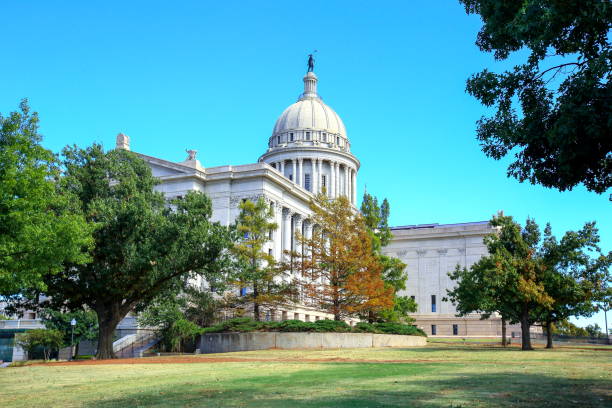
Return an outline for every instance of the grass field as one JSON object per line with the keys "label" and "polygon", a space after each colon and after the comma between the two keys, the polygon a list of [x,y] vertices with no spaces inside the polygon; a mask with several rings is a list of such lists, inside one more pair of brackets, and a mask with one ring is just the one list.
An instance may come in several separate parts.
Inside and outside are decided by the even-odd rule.
{"label": "grass field", "polygon": [[[186,407],[445,407],[612,407],[612,351],[592,349],[563,349],[522,352],[515,348],[503,349],[494,346],[466,344],[430,344],[426,347],[409,349],[366,349],[315,351],[296,351],[274,350],[198,356],[191,358],[199,363],[175,363],[185,359],[168,357],[163,364],[138,364],[35,366],[0,369],[0,406],[7,407],[131,407],[141,406]],[[234,362],[220,362],[219,358],[231,358]]]}

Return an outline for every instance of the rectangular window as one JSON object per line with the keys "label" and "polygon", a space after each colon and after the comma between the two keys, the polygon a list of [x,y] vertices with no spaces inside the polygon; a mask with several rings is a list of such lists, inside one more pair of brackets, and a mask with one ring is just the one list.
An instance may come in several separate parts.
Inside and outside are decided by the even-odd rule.
{"label": "rectangular window", "polygon": [[272,248],[268,249],[268,256],[270,256],[270,258],[273,254],[272,253],[272,249],[270,249]]}
{"label": "rectangular window", "polygon": [[454,324],[452,325],[453,329],[453,335],[458,335],[458,325],[456,324]]}
{"label": "rectangular window", "polygon": [[432,335],[436,335],[437,333],[437,329],[436,325],[431,325],[431,333]]}
{"label": "rectangular window", "polygon": [[337,137],[336,142],[337,145],[340,145],[340,139],[341,138]]}
{"label": "rectangular window", "polygon": [[290,141],[294,141],[294,134],[292,133],[290,133]]}
{"label": "rectangular window", "polygon": [[431,312],[435,313],[437,308],[436,307],[436,295],[431,295]]}
{"label": "rectangular window", "polygon": [[299,313],[294,313],[294,320],[299,320]]}
{"label": "rectangular window", "polygon": [[277,136],[277,144],[280,144],[281,142],[281,137],[279,136]]}
{"label": "rectangular window", "polygon": [[320,317],[319,316],[315,316],[315,321],[319,321],[320,319]]}
{"label": "rectangular window", "polygon": [[306,132],[306,140],[308,140],[308,142],[311,138],[311,134],[310,132]]}
{"label": "rectangular window", "polygon": [[306,322],[310,322],[310,315],[306,314],[305,316],[305,320]]}
{"label": "rectangular window", "polygon": [[323,142],[327,142],[327,137],[326,133],[322,133],[322,140]]}
{"label": "rectangular window", "polygon": [[287,319],[287,313],[286,311],[282,311],[281,316],[282,321],[288,320]]}
{"label": "rectangular window", "polygon": [[321,178],[321,186],[323,187],[327,187],[326,183],[327,177],[326,179],[326,175],[322,175]]}
{"label": "rectangular window", "polygon": [[304,177],[304,186],[307,191],[311,191],[311,178],[310,174],[305,174]]}
{"label": "rectangular window", "polygon": [[293,181],[293,176],[291,173],[289,176],[289,180]]}
{"label": "rectangular window", "polygon": [[273,239],[273,230],[269,230],[268,233],[268,239],[271,240]]}

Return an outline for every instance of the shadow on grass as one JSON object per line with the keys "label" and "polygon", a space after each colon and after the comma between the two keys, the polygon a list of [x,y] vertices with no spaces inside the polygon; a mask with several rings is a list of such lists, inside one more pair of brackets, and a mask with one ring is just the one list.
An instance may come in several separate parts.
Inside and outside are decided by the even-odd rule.
{"label": "shadow on grass", "polygon": [[274,375],[251,373],[229,381],[202,381],[195,377],[186,377],[185,382],[168,384],[151,391],[138,391],[129,393],[120,398],[97,401],[85,402],[85,406],[100,408],[143,406],[184,407],[289,407],[294,408],[317,407],[406,407],[417,406],[462,407],[481,406],[510,407],[600,407],[611,406],[612,400],[609,381],[594,379],[575,379],[545,375],[506,373],[455,373],[456,365],[434,366],[403,364],[330,364],[323,369],[303,370],[284,374]]}

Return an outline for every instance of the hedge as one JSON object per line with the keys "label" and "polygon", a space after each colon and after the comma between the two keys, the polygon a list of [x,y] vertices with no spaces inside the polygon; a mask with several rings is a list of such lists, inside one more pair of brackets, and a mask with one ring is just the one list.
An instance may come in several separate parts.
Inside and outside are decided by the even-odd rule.
{"label": "hedge", "polygon": [[201,333],[246,332],[254,332],[258,331],[263,332],[320,332],[363,333],[396,334],[407,335],[427,336],[424,332],[415,326],[396,323],[371,323],[361,322],[352,327],[343,321],[338,321],[326,319],[313,322],[306,322],[299,320],[287,320],[279,322],[259,322],[247,317],[241,317],[228,320],[206,328],[202,329]]}

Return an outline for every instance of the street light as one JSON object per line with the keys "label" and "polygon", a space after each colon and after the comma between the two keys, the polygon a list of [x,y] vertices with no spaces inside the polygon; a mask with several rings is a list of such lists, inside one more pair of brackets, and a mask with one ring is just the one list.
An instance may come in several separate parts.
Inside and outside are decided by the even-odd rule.
{"label": "street light", "polygon": [[75,327],[77,323],[76,319],[73,318],[70,322],[71,328],[71,360],[73,359],[74,355],[74,327]]}

